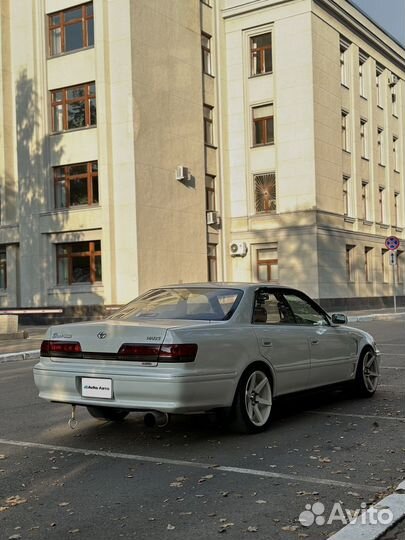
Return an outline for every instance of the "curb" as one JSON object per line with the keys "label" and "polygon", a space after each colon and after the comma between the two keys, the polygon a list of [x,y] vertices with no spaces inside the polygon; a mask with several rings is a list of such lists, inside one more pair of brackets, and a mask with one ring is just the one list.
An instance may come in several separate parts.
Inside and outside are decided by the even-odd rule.
{"label": "curb", "polygon": [[[370,507],[356,519],[351,522],[339,531],[328,538],[328,540],[376,540],[379,538],[401,520],[405,517],[405,480],[398,485],[393,494],[389,495],[374,505]],[[390,523],[385,523],[379,522],[374,515],[379,512],[386,514],[391,511],[393,517]]]}
{"label": "curb", "polygon": [[32,350],[30,351],[26,351],[13,353],[9,353],[0,355],[0,363],[3,363],[12,361],[32,359],[39,359],[40,355],[40,351],[38,350]]}

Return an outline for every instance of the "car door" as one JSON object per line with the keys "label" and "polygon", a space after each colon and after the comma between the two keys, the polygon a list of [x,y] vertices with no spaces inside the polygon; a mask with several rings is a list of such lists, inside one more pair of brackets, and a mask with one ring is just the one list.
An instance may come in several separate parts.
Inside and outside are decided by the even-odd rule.
{"label": "car door", "polygon": [[252,321],[260,352],[272,365],[275,375],[275,389],[278,395],[303,390],[308,386],[310,365],[310,357],[309,342],[307,334],[307,329],[296,324],[294,317],[277,289],[261,288],[256,293]]}
{"label": "car door", "polygon": [[314,387],[333,383],[348,379],[353,372],[357,356],[357,341],[348,328],[332,326],[326,315],[320,307],[308,297],[301,292],[285,292],[284,297],[295,317],[297,326],[305,329],[309,342],[311,366],[309,382],[309,386]]}

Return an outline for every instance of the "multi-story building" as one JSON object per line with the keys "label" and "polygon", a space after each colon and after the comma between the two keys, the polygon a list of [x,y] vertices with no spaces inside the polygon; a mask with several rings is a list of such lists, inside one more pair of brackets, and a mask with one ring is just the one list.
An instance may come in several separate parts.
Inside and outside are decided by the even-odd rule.
{"label": "multi-story building", "polygon": [[404,297],[404,267],[400,247],[397,266],[391,268],[384,238],[394,235],[405,243],[405,49],[347,0],[95,0],[83,3],[77,0],[1,0],[0,7],[0,301],[1,307],[112,304],[122,304],[151,286],[190,281],[268,281],[300,287],[329,307],[379,305],[392,294],[394,276],[398,295]]}

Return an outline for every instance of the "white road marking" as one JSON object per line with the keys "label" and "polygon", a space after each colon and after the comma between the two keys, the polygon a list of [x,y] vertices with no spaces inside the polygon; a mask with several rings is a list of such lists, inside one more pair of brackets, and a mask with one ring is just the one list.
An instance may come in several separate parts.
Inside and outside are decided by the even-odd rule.
{"label": "white road marking", "polygon": [[387,420],[405,422],[405,417],[384,416],[376,415],[359,414],[347,413],[342,413],[331,411],[319,411],[309,410],[304,413],[311,414],[321,415],[328,416],[333,416],[352,417],[364,419],[372,419]]}
{"label": "white road marking", "polygon": [[[403,518],[405,515],[405,482],[402,482],[396,489],[394,493],[386,497],[377,503],[370,507],[355,520],[351,522],[329,538],[329,540],[377,540],[384,533]],[[391,513],[392,519],[387,522],[386,519],[388,517],[387,512]],[[381,512],[381,519],[376,519],[377,512]]]}
{"label": "white road marking", "polygon": [[104,451],[44,444],[32,442],[0,439],[0,444],[5,445],[56,451],[80,454],[87,456],[97,456],[118,459],[130,460],[153,463],[160,465],[163,464],[215,470],[226,472],[271,478],[276,479],[282,479],[290,481],[348,488],[354,488],[375,493],[384,490],[386,486],[367,485],[313,477],[280,473],[244,468],[216,465],[197,462],[131,454]]}
{"label": "white road marking", "polygon": [[384,369],[401,370],[405,370],[405,367],[386,366],[380,366],[380,369]]}

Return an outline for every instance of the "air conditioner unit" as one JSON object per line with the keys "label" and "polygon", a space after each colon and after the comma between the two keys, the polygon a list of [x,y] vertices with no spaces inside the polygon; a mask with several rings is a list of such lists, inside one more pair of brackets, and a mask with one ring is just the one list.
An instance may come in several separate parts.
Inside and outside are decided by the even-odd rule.
{"label": "air conditioner unit", "polygon": [[206,214],[206,221],[207,225],[218,225],[220,222],[220,217],[218,212],[216,211],[207,211]]}
{"label": "air conditioner unit", "polygon": [[178,165],[176,169],[176,180],[180,181],[184,180],[188,178],[188,168],[182,165]]}
{"label": "air conditioner unit", "polygon": [[388,86],[391,87],[395,86],[397,84],[398,80],[398,78],[394,75],[388,78]]}
{"label": "air conditioner unit", "polygon": [[230,243],[229,247],[230,255],[233,257],[242,257],[246,256],[248,249],[247,245],[245,242],[241,241],[235,241]]}

